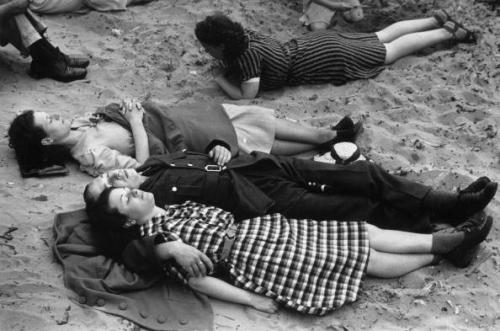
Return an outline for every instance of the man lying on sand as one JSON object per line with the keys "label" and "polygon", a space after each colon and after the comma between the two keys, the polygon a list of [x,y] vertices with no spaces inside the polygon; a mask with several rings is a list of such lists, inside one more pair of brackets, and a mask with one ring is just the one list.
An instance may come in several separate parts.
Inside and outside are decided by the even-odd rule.
{"label": "man lying on sand", "polygon": [[85,68],[89,65],[89,60],[85,58],[72,57],[65,54],[51,44],[44,36],[47,29],[43,23],[27,9],[28,4],[28,0],[0,0],[0,45],[4,46],[10,43],[25,55],[32,56],[31,69],[30,74],[36,78],[51,78],[58,81],[67,82],[85,78],[87,72]]}
{"label": "man lying on sand", "polygon": [[[277,213],[293,218],[333,219],[342,221],[365,220],[375,225],[386,228],[424,232],[431,230],[430,221],[438,220],[454,225],[461,223],[465,218],[483,210],[496,193],[497,185],[485,177],[481,177],[464,190],[457,193],[443,192],[389,173],[370,161],[357,161],[348,165],[327,164],[287,157],[278,157],[262,153],[236,156],[224,167],[218,166],[205,154],[182,152],[169,155],[152,156],[140,169],[142,175],[131,169],[115,170],[97,178],[87,185],[84,195],[87,204],[93,204],[106,187],[119,187],[138,188],[153,193],[158,205],[177,204],[189,200],[218,207],[232,212],[237,219],[241,219]],[[464,260],[465,254],[449,257],[454,264],[464,266],[471,262]]]}

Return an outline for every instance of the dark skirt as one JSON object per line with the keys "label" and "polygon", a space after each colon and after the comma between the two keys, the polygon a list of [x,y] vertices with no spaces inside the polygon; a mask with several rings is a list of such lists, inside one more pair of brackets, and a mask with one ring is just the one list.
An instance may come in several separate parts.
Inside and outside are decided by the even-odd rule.
{"label": "dark skirt", "polygon": [[288,85],[333,83],[335,85],[341,85],[351,80],[372,78],[378,75],[384,68],[386,53],[385,46],[374,33],[339,33],[327,30],[309,33],[299,38],[294,39],[287,43],[290,50],[291,61]]}

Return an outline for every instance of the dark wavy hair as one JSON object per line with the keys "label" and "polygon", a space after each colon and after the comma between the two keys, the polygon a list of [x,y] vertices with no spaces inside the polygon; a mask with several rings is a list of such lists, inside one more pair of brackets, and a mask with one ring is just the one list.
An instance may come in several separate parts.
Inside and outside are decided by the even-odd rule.
{"label": "dark wavy hair", "polygon": [[241,24],[234,22],[226,16],[222,14],[216,14],[207,17],[202,21],[197,23],[195,29],[195,35],[199,41],[205,44],[216,46],[224,45],[224,56],[226,61],[233,61],[245,51],[248,47],[248,39]]}
{"label": "dark wavy hair", "polygon": [[16,157],[22,170],[27,171],[36,168],[41,168],[55,164],[63,164],[65,160],[70,158],[68,149],[63,146],[46,146],[42,145],[41,140],[47,137],[46,132],[41,128],[35,125],[34,120],[34,110],[26,110],[15,118],[11,123],[8,131],[9,141],[9,146],[15,150]]}
{"label": "dark wavy hair", "polygon": [[83,194],[86,205],[86,211],[89,218],[89,222],[97,229],[104,232],[104,234],[108,239],[105,247],[100,247],[105,253],[107,255],[120,259],[123,251],[128,244],[133,240],[139,238],[139,234],[137,226],[133,226],[128,228],[123,227],[128,218],[121,214],[115,209],[110,207],[109,202],[109,197],[114,188],[111,187],[104,189],[102,193],[96,198],[89,193],[89,185],[87,185]]}

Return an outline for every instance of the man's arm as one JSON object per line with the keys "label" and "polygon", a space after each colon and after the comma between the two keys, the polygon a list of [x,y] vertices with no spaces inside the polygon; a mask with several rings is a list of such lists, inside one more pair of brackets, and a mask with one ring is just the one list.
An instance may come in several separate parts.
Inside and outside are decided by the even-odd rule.
{"label": "man's arm", "polygon": [[269,313],[274,313],[278,310],[278,305],[273,299],[241,289],[219,279],[213,277],[207,276],[208,277],[190,278],[188,282],[190,287],[209,296],[222,300],[236,303],[253,307],[255,309]]}

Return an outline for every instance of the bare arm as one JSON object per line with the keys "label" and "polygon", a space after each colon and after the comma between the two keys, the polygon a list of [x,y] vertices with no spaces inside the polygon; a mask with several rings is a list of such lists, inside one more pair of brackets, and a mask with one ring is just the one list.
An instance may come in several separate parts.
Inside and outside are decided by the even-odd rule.
{"label": "bare arm", "polygon": [[159,260],[164,261],[173,258],[175,259],[177,263],[185,269],[191,277],[195,277],[204,276],[208,273],[213,271],[213,265],[210,259],[203,253],[197,249],[178,240],[176,241],[170,241],[156,245],[154,249],[156,255]]}
{"label": "bare arm", "polygon": [[135,151],[135,159],[142,165],[149,157],[149,150],[148,137],[142,121],[144,113],[144,110],[139,102],[135,100],[127,100],[122,103],[122,111],[124,111],[124,115],[130,124],[134,141]]}
{"label": "bare arm", "polygon": [[277,303],[270,298],[247,291],[234,286],[214,277],[206,276],[208,277],[194,278],[190,278],[188,282],[191,288],[212,297],[222,300],[236,303],[249,306],[261,311],[270,313],[274,313],[277,311],[278,307]]}
{"label": "bare arm", "polygon": [[220,87],[233,99],[237,100],[242,99],[253,99],[257,96],[259,88],[260,82],[259,78],[253,78],[247,81],[242,82],[240,87],[236,86],[228,80],[222,75],[215,77],[215,80]]}
{"label": "bare arm", "polygon": [[342,2],[340,4],[338,1],[326,0],[312,0],[312,2],[317,3],[315,4],[321,5],[329,9],[334,10],[345,10],[352,9],[354,6],[349,5]]}

